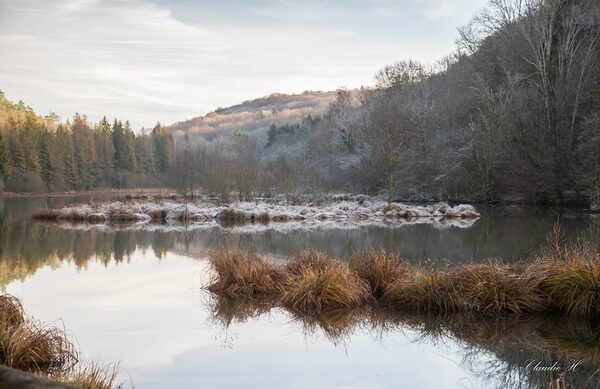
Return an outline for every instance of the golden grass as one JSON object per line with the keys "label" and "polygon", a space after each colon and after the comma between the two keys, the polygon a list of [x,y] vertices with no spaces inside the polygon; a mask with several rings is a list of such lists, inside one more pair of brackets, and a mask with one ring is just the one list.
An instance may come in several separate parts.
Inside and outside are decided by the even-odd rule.
{"label": "golden grass", "polygon": [[479,264],[472,264],[459,267],[448,273],[449,283],[448,289],[453,310],[471,310],[488,313],[514,313],[537,312],[541,311],[546,301],[544,294],[538,288],[539,281],[537,277],[530,273],[528,268],[521,272],[517,271],[512,267],[496,261]]}
{"label": "golden grass", "polygon": [[286,266],[285,276],[282,283],[279,287],[281,292],[280,301],[283,305],[299,311],[319,312],[326,310],[361,306],[369,299],[369,292],[366,282],[362,280],[343,263],[339,261],[331,259],[324,254],[312,251],[302,253],[293,261]]}
{"label": "golden grass", "polygon": [[234,298],[253,298],[257,296],[269,296],[274,304],[298,311],[318,313],[325,310],[363,306],[375,302],[392,310],[435,313],[468,312],[487,315],[523,314],[552,314],[561,316],[595,318],[600,318],[600,253],[591,244],[581,243],[568,247],[558,246],[543,252],[531,261],[508,264],[497,261],[462,265],[440,269],[427,269],[407,263],[394,255],[379,251],[373,251],[352,257],[349,262],[338,261],[318,252],[304,252],[279,267],[262,257],[224,250],[215,252],[209,257],[215,274],[208,289],[215,294],[224,294]]}
{"label": "golden grass", "polygon": [[281,277],[280,271],[268,260],[259,256],[248,255],[240,251],[223,249],[213,252],[209,257],[210,263],[214,271],[214,276],[207,288],[211,292],[232,297],[256,297],[262,295],[274,294],[277,291],[278,283]]}
{"label": "golden grass", "polygon": [[350,258],[349,265],[350,269],[369,285],[371,295],[375,298],[380,299],[388,295],[390,287],[401,279],[405,277],[410,268],[406,263],[401,260],[399,256],[387,253],[381,250],[374,250],[362,255],[356,255]]}
{"label": "golden grass", "polygon": [[576,245],[565,247],[555,247],[553,257],[550,253],[537,259],[544,277],[540,283],[540,287],[549,298],[555,310],[566,316],[593,317],[600,317],[600,255],[595,247],[587,242],[580,242]]}
{"label": "golden grass", "polygon": [[23,309],[18,299],[9,295],[0,295],[0,363],[14,368],[31,372],[41,372],[47,374],[53,374],[72,366],[77,362],[77,352],[63,330],[57,327],[47,325],[25,318]]}
{"label": "golden grass", "polygon": [[123,384],[118,381],[118,376],[119,368],[118,364],[103,365],[93,362],[83,366],[79,366],[73,369],[66,374],[54,378],[62,382],[73,386],[80,389],[114,389],[123,388]]}
{"label": "golden grass", "polygon": [[24,320],[24,311],[21,303],[15,296],[5,294],[0,296],[0,322],[3,328],[9,327],[13,327],[21,324]]}
{"label": "golden grass", "polygon": [[116,384],[117,367],[108,370],[96,364],[80,367],[78,352],[63,328],[54,325],[42,323],[25,317],[24,311],[20,302],[15,296],[6,295],[0,295],[0,363],[10,367],[36,374],[48,376],[53,379],[69,383],[78,388],[95,389],[102,389],[119,388],[121,384]]}

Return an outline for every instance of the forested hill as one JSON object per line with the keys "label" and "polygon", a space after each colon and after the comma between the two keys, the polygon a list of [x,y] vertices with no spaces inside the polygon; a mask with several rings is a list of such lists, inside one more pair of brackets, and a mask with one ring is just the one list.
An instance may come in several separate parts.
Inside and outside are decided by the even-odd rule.
{"label": "forested hill", "polygon": [[0,190],[12,192],[31,192],[85,190],[100,188],[132,186],[160,186],[168,184],[168,173],[173,161],[173,139],[165,128],[158,123],[152,130],[144,130],[134,133],[129,123],[116,119],[110,123],[105,116],[99,123],[90,124],[85,116],[77,114],[70,120],[61,123],[58,117],[53,114],[43,117],[38,115],[24,103],[11,103],[0,90]]}
{"label": "forested hill", "polygon": [[300,122],[307,115],[320,116],[328,110],[330,104],[335,100],[336,92],[307,91],[300,94],[285,94],[275,93],[264,97],[246,101],[240,104],[225,108],[220,108],[203,116],[199,116],[191,119],[173,124],[167,127],[176,137],[186,134],[193,139],[203,139],[208,141],[237,132],[258,135],[263,135],[272,123],[278,126]]}

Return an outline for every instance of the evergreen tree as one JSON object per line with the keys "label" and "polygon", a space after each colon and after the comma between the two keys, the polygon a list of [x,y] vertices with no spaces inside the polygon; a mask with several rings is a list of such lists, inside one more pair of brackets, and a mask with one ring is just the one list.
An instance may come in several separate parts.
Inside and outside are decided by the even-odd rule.
{"label": "evergreen tree", "polygon": [[94,141],[96,152],[96,162],[94,168],[96,179],[96,184],[103,187],[108,186],[112,183],[113,177],[113,168],[114,148],[111,133],[111,127],[105,115],[96,127],[94,133]]}
{"label": "evergreen tree", "polygon": [[95,183],[93,168],[95,164],[95,154],[94,139],[92,131],[87,122],[87,117],[76,114],[73,121],[72,132],[73,153],[75,164],[75,169],[77,177],[77,189],[91,189]]}
{"label": "evergreen tree", "polygon": [[77,189],[77,178],[74,154],[71,133],[65,126],[59,125],[56,132],[57,144],[62,156],[62,178],[64,182],[65,189]]}
{"label": "evergreen tree", "polygon": [[152,140],[152,148],[155,172],[164,173],[168,171],[172,153],[172,138],[168,131],[158,122],[153,129],[151,134]]}
{"label": "evergreen tree", "polygon": [[41,178],[44,182],[46,191],[65,190],[65,183],[63,177],[64,169],[62,163],[62,150],[59,150],[57,142],[58,140],[57,136],[49,131],[44,131],[39,138],[39,143]]}
{"label": "evergreen tree", "polygon": [[135,151],[137,172],[143,174],[149,174],[153,172],[152,144],[152,140],[145,129],[142,128],[139,135],[135,139]]}

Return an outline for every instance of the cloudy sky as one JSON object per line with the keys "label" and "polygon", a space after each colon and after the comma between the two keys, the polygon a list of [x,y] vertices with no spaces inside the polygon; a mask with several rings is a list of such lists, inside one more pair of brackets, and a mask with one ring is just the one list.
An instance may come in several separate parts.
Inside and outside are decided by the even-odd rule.
{"label": "cloudy sky", "polygon": [[474,13],[485,5],[485,0],[301,0],[209,0],[203,1],[127,0],[0,0],[0,87],[10,100],[23,100],[40,113],[57,112],[64,120],[77,112],[87,114],[94,122],[104,115],[130,120],[135,127],[152,125],[157,121],[170,123],[274,92],[293,93],[308,90],[331,90],[341,87],[351,88],[373,83],[373,74],[382,66],[404,57],[430,62],[451,52],[457,35],[456,27],[468,22]]}

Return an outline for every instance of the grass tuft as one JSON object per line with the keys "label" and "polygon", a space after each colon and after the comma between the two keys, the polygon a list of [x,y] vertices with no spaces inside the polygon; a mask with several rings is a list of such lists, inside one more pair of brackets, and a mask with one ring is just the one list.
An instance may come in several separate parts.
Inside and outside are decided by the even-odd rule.
{"label": "grass tuft", "polygon": [[119,368],[118,364],[104,365],[94,362],[81,366],[79,366],[64,375],[55,377],[60,381],[80,389],[120,389],[124,387],[123,383],[118,381]]}
{"label": "grass tuft", "polygon": [[410,267],[396,255],[387,253],[382,250],[374,250],[361,255],[356,255],[351,258],[349,262],[350,269],[357,274],[357,276],[368,284],[370,292],[375,299],[379,300],[388,295],[390,287],[403,278],[406,277]]}
{"label": "grass tuft", "polygon": [[572,247],[562,247],[556,257],[540,261],[545,271],[545,276],[541,282],[541,288],[549,297],[555,310],[567,316],[586,317],[595,317],[600,316],[600,252],[590,244],[582,242]]}
{"label": "grass tuft", "polygon": [[274,294],[277,290],[277,284],[281,276],[280,271],[269,261],[265,258],[246,254],[240,251],[230,250],[219,250],[212,253],[209,258],[210,263],[215,273],[213,278],[207,288],[210,292],[231,297],[254,297],[263,295]]}
{"label": "grass tuft", "polygon": [[320,312],[326,310],[355,307],[365,303],[369,297],[368,285],[362,280],[343,263],[318,252],[311,251],[301,253],[297,258],[286,265],[286,276],[281,287],[281,303],[286,306],[299,311],[312,312]]}
{"label": "grass tuft", "polygon": [[90,389],[99,389],[122,388],[121,384],[116,383],[118,369],[115,365],[111,369],[95,364],[84,367],[79,366],[78,353],[74,345],[68,337],[65,330],[57,326],[46,324],[26,318],[21,303],[16,297],[9,295],[0,295],[0,364],[31,373],[48,376],[49,378],[70,384],[77,388]]}

